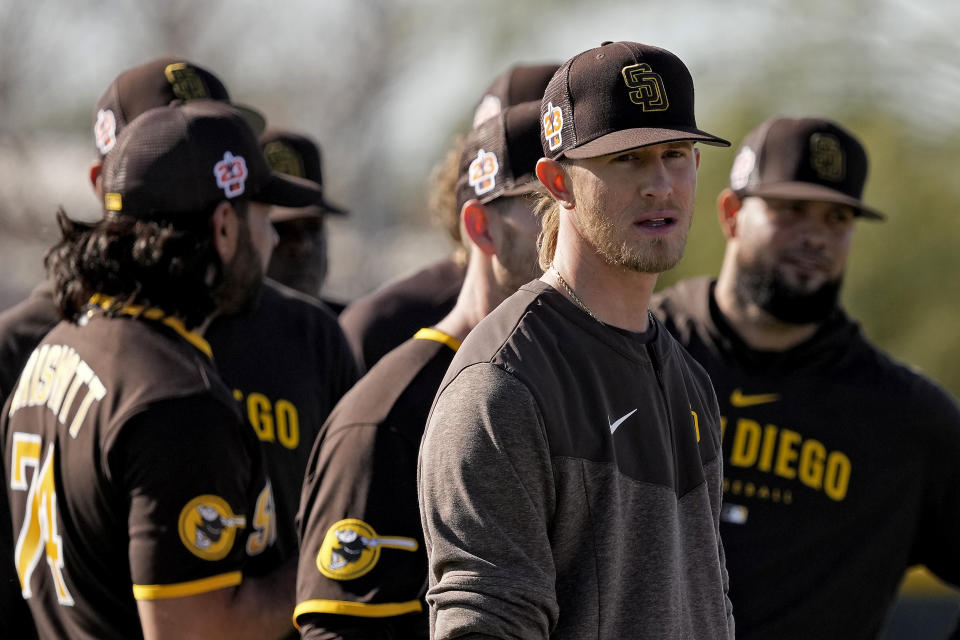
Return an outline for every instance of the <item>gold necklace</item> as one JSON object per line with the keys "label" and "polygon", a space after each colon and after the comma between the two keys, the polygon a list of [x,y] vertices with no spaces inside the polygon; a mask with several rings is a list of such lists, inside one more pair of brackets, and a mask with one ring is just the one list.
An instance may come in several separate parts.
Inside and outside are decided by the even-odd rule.
{"label": "gold necklace", "polygon": [[558,281],[570,297],[578,307],[596,321],[602,325],[606,324],[598,318],[583,302],[560,274],[557,268],[551,262],[551,269],[555,275]]}

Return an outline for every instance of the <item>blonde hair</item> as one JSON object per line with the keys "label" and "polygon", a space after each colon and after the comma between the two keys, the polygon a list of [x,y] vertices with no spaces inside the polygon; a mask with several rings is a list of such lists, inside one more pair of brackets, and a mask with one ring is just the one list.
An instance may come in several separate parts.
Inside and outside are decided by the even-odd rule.
{"label": "blonde hair", "polygon": [[537,241],[537,245],[540,267],[545,271],[549,269],[552,263],[556,249],[560,215],[559,204],[549,193],[544,191],[539,193],[539,198],[534,209],[534,215],[540,218],[541,228]]}

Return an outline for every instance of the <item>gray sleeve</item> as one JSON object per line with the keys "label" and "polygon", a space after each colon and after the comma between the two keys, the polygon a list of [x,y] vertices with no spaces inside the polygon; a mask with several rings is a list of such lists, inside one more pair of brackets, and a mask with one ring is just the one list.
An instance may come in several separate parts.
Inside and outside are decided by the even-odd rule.
{"label": "gray sleeve", "polygon": [[559,617],[554,587],[555,571],[548,531],[555,507],[554,484],[550,458],[541,417],[533,397],[525,385],[495,365],[484,363],[467,367],[441,391],[427,424],[421,447],[418,469],[419,501],[429,563],[429,593],[431,638],[442,639],[477,634],[494,638],[546,638]]}

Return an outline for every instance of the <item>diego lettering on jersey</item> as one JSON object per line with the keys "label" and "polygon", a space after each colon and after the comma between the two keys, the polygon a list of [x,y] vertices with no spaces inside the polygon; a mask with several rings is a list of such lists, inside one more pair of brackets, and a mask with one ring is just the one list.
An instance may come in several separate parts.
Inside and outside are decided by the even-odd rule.
{"label": "diego lettering on jersey", "polygon": [[241,409],[261,441],[266,442],[275,442],[288,449],[293,450],[297,448],[300,442],[300,414],[295,404],[287,399],[279,398],[273,401],[265,394],[258,392],[251,392],[245,395],[243,391],[234,388],[234,398],[241,405]]}
{"label": "diego lettering on jersey", "polygon": [[[747,418],[739,418],[732,427],[730,452],[724,467],[733,473],[734,468],[755,469],[781,479],[796,482],[816,491],[821,491],[833,501],[839,502],[845,499],[849,489],[852,473],[852,462],[844,452],[837,450],[829,450],[825,444],[813,438],[806,438],[797,431],[770,424],[763,425]],[[736,480],[731,481],[725,480],[725,490],[734,494],[788,503],[793,501],[793,490],[776,487],[761,486]],[[727,417],[721,417],[721,428],[725,441],[727,437]]]}
{"label": "diego lettering on jersey", "polygon": [[107,393],[107,389],[89,365],[70,346],[55,344],[44,344],[34,350],[22,372],[9,407],[8,417],[12,417],[18,410],[28,407],[46,406],[62,425],[68,425],[71,437],[76,438],[85,419],[94,403],[103,400]]}

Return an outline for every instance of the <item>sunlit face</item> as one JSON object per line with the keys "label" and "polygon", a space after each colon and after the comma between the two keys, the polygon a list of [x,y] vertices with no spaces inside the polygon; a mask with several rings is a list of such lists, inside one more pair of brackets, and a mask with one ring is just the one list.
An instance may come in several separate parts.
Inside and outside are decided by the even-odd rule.
{"label": "sunlit face", "polygon": [[737,296],[763,308],[776,317],[788,322],[813,322],[823,318],[834,308],[846,266],[854,229],[855,213],[851,207],[835,203],[753,197],[746,197],[736,215],[736,234]]}
{"label": "sunlit face", "polygon": [[323,216],[308,216],[274,223],[278,236],[278,243],[273,252],[267,272],[269,277],[290,287],[313,296],[319,295],[327,270],[328,258]]}
{"label": "sunlit face", "polygon": [[496,258],[493,263],[494,274],[497,281],[506,294],[511,294],[524,284],[539,277],[542,273],[538,260],[536,242],[540,228],[539,221],[533,213],[535,199],[523,196],[506,196],[498,199],[487,205],[495,215],[499,216],[500,222],[494,242],[496,246]]}
{"label": "sunlit face", "polygon": [[673,267],[682,256],[692,219],[700,151],[689,141],[655,145],[617,154],[576,161],[568,169],[573,185],[576,207],[570,213],[580,236],[607,264],[645,273],[660,273]]}

